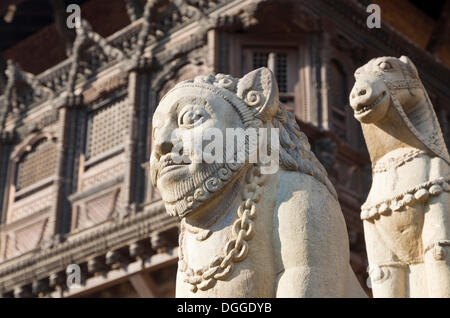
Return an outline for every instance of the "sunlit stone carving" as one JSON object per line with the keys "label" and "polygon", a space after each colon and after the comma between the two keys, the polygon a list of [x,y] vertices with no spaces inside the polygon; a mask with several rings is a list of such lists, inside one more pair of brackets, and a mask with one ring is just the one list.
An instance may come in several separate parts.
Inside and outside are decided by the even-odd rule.
{"label": "sunlit stone carving", "polygon": [[362,207],[361,217],[364,221],[364,228],[374,297],[450,297],[450,165],[450,160],[433,107],[420,79],[416,68],[409,58],[402,56],[401,58],[383,57],[372,60],[355,72],[356,82],[350,95],[350,100],[355,116],[361,123],[372,163],[373,177],[372,187],[366,201]]}
{"label": "sunlit stone carving", "polygon": [[[346,227],[334,187],[327,178],[326,172],[311,151],[306,137],[300,130],[292,113],[286,111],[279,101],[277,84],[271,71],[265,67],[246,74],[241,80],[224,74],[202,76],[177,84],[161,101],[153,116],[153,149],[150,162],[152,182],[159,189],[168,213],[181,217],[181,231],[179,241],[179,262],[176,291],[177,297],[344,297],[365,295],[349,265],[349,245]],[[272,170],[260,160],[253,162],[249,159],[254,152],[248,150],[252,140],[249,136],[243,147],[228,147],[226,130],[231,128],[240,128],[246,131],[268,128],[270,133],[264,140],[269,140],[269,152],[261,142],[255,151],[260,155],[266,151],[276,165]],[[223,162],[195,161],[196,148],[191,138],[182,138],[190,133],[213,128],[223,135]],[[229,162],[228,155],[235,158],[245,148],[245,162]],[[204,154],[211,141],[202,140],[200,146]],[[186,159],[177,165],[174,158]]]}

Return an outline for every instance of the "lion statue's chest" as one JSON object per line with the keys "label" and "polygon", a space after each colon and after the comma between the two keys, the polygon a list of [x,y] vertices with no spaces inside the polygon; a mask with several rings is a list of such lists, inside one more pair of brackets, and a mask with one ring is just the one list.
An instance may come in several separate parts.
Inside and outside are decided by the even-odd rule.
{"label": "lion statue's chest", "polygon": [[212,233],[206,240],[198,240],[196,234],[185,231],[180,240],[180,250],[188,268],[183,269],[179,266],[177,274],[177,297],[275,297],[276,289],[276,276],[279,271],[279,255],[274,252],[273,244],[274,236],[273,232],[274,196],[269,195],[263,196],[257,207],[257,215],[254,221],[254,234],[247,242],[248,252],[242,261],[231,261],[231,273],[224,279],[218,279],[209,287],[204,289],[198,288],[193,292],[192,284],[187,281],[187,272],[190,268],[194,272],[202,273],[211,268],[214,260],[218,256],[225,256],[227,243],[232,239],[232,226],[237,218],[237,207],[232,207],[228,213],[216,224],[211,228]]}

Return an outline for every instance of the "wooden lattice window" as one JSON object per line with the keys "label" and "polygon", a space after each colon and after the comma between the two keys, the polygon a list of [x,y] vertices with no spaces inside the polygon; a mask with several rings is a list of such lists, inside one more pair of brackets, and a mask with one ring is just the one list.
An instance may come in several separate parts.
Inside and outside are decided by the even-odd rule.
{"label": "wooden lattice window", "polygon": [[275,65],[275,72],[280,93],[287,93],[289,92],[288,87],[288,57],[287,53],[278,53],[276,54]]}
{"label": "wooden lattice window", "polygon": [[268,65],[268,59],[269,53],[267,52],[254,51],[253,54],[253,69],[256,69],[262,67],[267,67]]}
{"label": "wooden lattice window", "polygon": [[124,140],[124,137],[127,133],[129,125],[129,109],[124,98],[122,100],[111,103],[93,111],[88,116],[88,126],[86,150],[86,157],[87,159],[95,157],[108,151],[116,148],[123,144]]}
{"label": "wooden lattice window", "polygon": [[340,63],[334,60],[333,60],[330,65],[328,77],[329,77],[329,86],[331,87],[329,97],[329,104],[331,119],[331,130],[335,132],[342,140],[347,140],[347,122],[348,100],[348,94],[347,77]]}
{"label": "wooden lattice window", "polygon": [[23,155],[17,165],[17,170],[15,186],[16,186],[16,191],[23,189],[49,177],[54,174],[56,167],[56,143],[46,138],[43,138],[34,144],[29,152]]}
{"label": "wooden lattice window", "polygon": [[280,101],[291,110],[295,107],[294,100],[294,89],[298,81],[298,52],[297,48],[288,46],[272,47],[268,46],[263,47],[258,45],[259,46],[248,46],[242,48],[242,75],[260,67],[268,67],[274,74],[278,84]]}
{"label": "wooden lattice window", "polygon": [[271,54],[269,52],[259,51],[253,51],[253,70],[262,67],[269,67],[271,63],[270,59],[273,58],[273,65],[275,76],[277,80],[279,91],[281,93],[289,93],[288,80],[288,54],[284,52],[275,52]]}

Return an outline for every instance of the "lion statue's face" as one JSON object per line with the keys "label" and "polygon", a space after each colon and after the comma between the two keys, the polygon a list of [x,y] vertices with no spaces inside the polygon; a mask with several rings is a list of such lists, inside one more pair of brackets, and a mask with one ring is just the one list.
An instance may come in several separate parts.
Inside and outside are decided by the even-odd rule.
{"label": "lion statue's face", "polygon": [[[362,123],[375,123],[383,119],[386,115],[391,103],[391,95],[386,83],[400,83],[418,79],[417,70],[411,61],[403,55],[401,58],[389,57],[382,57],[373,59],[363,66],[356,70],[355,75],[356,81],[350,95],[350,105],[354,111],[354,117]],[[404,88],[395,90],[396,97],[399,101],[401,105],[413,105],[424,96],[421,88]]]}
{"label": "lion statue's face", "polygon": [[153,116],[153,149],[150,162],[152,182],[158,188],[170,214],[185,217],[199,209],[206,202],[211,200],[224,187],[233,180],[232,176],[237,174],[236,167],[229,169],[225,162],[205,162],[204,158],[195,158],[195,150],[204,152],[209,141],[200,138],[204,132],[211,128],[221,132],[222,136],[226,136],[226,128],[233,127],[244,127],[239,115],[225,99],[202,87],[185,87],[169,92],[158,106]]}
{"label": "lion statue's face", "polygon": [[[274,75],[268,68],[262,67],[238,78],[223,74],[201,76],[179,83],[163,97],[153,116],[152,151],[150,161],[150,171],[152,183],[158,188],[169,214],[184,217],[198,213],[208,213],[209,207],[207,203],[226,192],[244,173],[251,164],[259,165],[263,174],[277,173],[279,168],[291,171],[296,171],[313,176],[325,185],[336,198],[335,190],[326,176],[325,170],[311,151],[306,137],[300,130],[292,113],[286,111],[279,101],[278,89]],[[250,135],[241,136],[239,144],[237,135],[229,135],[230,130],[235,132],[239,130]],[[214,149],[210,148],[212,140],[216,141]],[[252,137],[252,132],[258,134]]]}

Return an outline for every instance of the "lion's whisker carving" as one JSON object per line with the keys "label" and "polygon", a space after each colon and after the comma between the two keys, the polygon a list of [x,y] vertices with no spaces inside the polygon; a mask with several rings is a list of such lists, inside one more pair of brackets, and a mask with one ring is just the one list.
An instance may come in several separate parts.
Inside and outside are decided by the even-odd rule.
{"label": "lion's whisker carving", "polygon": [[[264,184],[265,176],[261,174],[258,167],[251,167],[247,173],[254,176],[249,178],[253,181],[245,185],[247,195],[243,199],[237,211],[238,218],[233,223],[231,230],[231,237],[224,245],[222,253],[215,256],[211,262],[205,266],[195,270],[190,267],[184,252],[184,247],[185,229],[186,223],[182,222],[179,246],[179,270],[187,275],[183,281],[191,285],[191,291],[195,293],[198,289],[205,290],[214,285],[217,280],[226,280],[232,272],[234,262],[240,262],[244,260],[247,255],[249,247],[247,241],[253,237],[255,230],[253,220],[257,216],[256,207],[261,195],[259,189]],[[248,188],[253,188],[249,192]]]}

